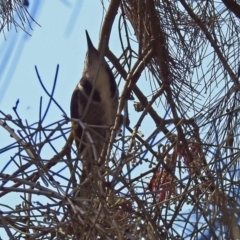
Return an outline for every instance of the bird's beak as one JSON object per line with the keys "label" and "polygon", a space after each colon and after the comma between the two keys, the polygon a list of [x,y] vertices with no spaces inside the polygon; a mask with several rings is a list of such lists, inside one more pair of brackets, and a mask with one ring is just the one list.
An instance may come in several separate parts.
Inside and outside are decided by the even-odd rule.
{"label": "bird's beak", "polygon": [[88,33],[86,29],[86,36],[87,40],[88,50],[95,48],[94,47]]}

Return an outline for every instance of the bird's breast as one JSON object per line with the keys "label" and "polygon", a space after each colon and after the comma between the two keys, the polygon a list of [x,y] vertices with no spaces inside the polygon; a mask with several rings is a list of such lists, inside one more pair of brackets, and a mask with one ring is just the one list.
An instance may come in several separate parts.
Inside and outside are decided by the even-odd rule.
{"label": "bird's breast", "polygon": [[[99,92],[100,96],[100,101],[99,106],[102,110],[102,118],[104,118],[104,123],[105,121],[106,125],[112,126],[114,124],[114,120],[116,115],[118,102],[118,92],[112,93],[110,86],[110,82],[108,74],[105,74],[107,73],[103,71],[99,71],[97,79],[95,83],[94,84],[95,89]],[[118,91],[117,89],[116,87],[116,91]]]}
{"label": "bird's breast", "polygon": [[117,110],[116,101],[114,98],[111,98],[111,92],[109,91],[103,90],[105,91],[100,91],[101,101],[103,108],[103,113],[104,111],[103,118],[104,118],[107,125],[112,126],[114,123],[115,118]]}
{"label": "bird's breast", "polygon": [[111,126],[114,124],[114,120],[116,115],[118,102],[118,95],[117,92],[113,98],[112,99],[110,89],[108,89],[105,85],[105,88],[103,87],[96,89],[99,95],[99,101],[95,101],[89,97],[89,96],[81,85],[82,84],[78,84],[79,94],[80,99],[79,110],[80,115],[84,115],[84,117],[83,121],[87,122],[88,124],[97,125],[102,125]]}

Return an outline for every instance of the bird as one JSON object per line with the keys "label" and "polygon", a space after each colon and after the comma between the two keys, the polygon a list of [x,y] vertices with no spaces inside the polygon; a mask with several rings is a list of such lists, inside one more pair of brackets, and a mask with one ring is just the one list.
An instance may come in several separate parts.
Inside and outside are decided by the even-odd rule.
{"label": "bird", "polygon": [[[118,101],[119,94],[114,75],[108,64],[97,49],[94,46],[86,29],[86,37],[88,50],[86,54],[82,76],[73,92],[70,107],[70,114],[72,119],[80,119],[82,123],[86,124],[87,128],[83,129],[81,125],[76,121],[72,121],[72,130],[79,157],[82,163],[82,174],[80,180],[81,183],[88,177],[94,165],[100,156],[103,149],[110,135],[110,127],[114,125],[115,118],[117,113]],[[90,135],[94,146],[92,147],[90,140],[86,133],[86,129]],[[93,148],[95,149],[95,154],[93,154]]]}

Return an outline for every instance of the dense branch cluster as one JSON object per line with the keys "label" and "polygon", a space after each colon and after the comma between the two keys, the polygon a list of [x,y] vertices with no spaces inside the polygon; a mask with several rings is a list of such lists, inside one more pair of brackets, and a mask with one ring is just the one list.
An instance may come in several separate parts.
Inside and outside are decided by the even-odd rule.
{"label": "dense branch cluster", "polygon": [[30,22],[29,19],[33,20],[31,16],[28,12],[27,8],[29,4],[28,0],[4,0],[0,1],[0,30],[4,35],[6,30],[9,31],[13,26],[16,30],[19,28],[26,32],[26,24]]}

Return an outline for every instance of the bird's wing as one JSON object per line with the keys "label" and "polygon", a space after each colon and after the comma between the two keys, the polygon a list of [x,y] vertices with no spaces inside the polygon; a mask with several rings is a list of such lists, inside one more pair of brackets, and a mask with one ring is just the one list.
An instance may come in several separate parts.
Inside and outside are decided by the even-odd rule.
{"label": "bird's wing", "polygon": [[[88,101],[94,102],[99,104],[101,100],[99,91],[95,90],[94,89],[93,94],[91,99],[88,97],[91,95],[92,87],[91,83],[89,82],[88,78],[84,77],[82,77],[75,89],[72,95],[71,102],[70,110],[71,118],[80,119],[83,121],[82,117],[86,118],[86,116],[85,112]],[[72,122],[73,132],[73,136],[75,140],[75,142],[79,152],[80,153],[82,152],[84,148],[84,144],[81,144],[81,140],[83,132],[81,126],[77,123],[73,121]]]}
{"label": "bird's wing", "polygon": [[[71,118],[80,119],[82,114],[80,111],[81,111],[81,108],[79,106],[79,101],[81,98],[80,94],[81,95],[82,94],[80,90],[76,87],[72,95],[70,108],[70,112]],[[74,121],[72,121],[72,126],[73,138],[74,136],[75,143],[79,152],[79,153],[83,151],[84,146],[82,143],[79,149],[79,147],[82,135],[82,129],[78,123]]]}

